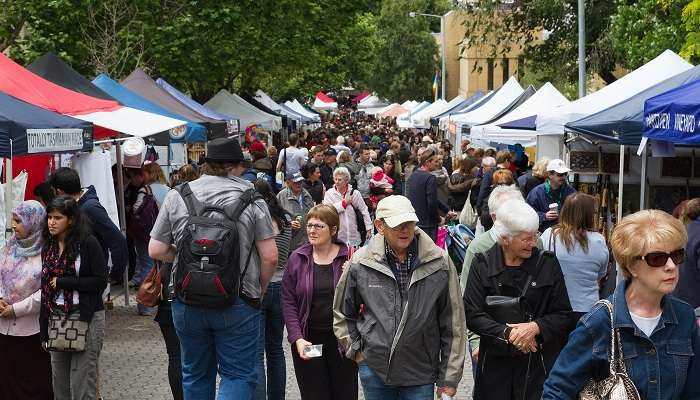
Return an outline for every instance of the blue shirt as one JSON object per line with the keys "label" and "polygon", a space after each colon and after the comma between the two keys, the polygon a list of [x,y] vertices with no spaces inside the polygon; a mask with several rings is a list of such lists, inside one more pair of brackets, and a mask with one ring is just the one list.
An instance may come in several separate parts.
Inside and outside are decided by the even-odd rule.
{"label": "blue shirt", "polygon": [[589,312],[599,299],[599,290],[598,281],[606,275],[609,257],[609,252],[604,238],[599,232],[587,232],[588,244],[588,252],[584,252],[579,242],[574,239],[572,248],[569,252],[558,234],[552,239],[552,228],[545,230],[540,238],[543,249],[553,252],[556,256],[561,266],[565,281],[568,294],[573,312]]}
{"label": "blue shirt", "polygon": [[549,221],[545,219],[545,215],[549,210],[549,205],[553,203],[558,203],[560,211],[564,202],[569,195],[575,192],[574,188],[567,184],[563,185],[556,193],[547,193],[545,189],[546,182],[537,186],[531,190],[527,197],[527,202],[538,214],[540,223],[539,232],[543,232],[548,228],[558,224],[558,219]]}
{"label": "blue shirt", "polygon": [[[633,323],[626,303],[625,294],[627,282],[622,282],[610,298],[614,306],[615,327],[620,331],[626,370],[633,381],[642,399],[666,400],[679,399],[700,399],[700,335],[693,309],[687,304],[670,295],[663,297],[661,318],[650,338]],[[582,317],[567,344],[560,354],[544,386],[542,400],[577,399],[580,391],[591,377],[599,379],[607,377],[609,369],[608,356],[611,340],[610,318],[606,306],[596,305],[591,312]]]}

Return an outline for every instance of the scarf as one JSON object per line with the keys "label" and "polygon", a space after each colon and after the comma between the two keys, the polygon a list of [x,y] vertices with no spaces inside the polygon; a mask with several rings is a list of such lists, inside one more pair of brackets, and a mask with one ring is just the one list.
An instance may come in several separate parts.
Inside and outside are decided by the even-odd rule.
{"label": "scarf", "polygon": [[[53,278],[70,277],[76,276],[75,263],[77,254],[69,259],[70,249],[64,248],[63,254],[59,254],[60,250],[57,240],[51,239],[42,250],[42,262],[43,264],[41,277],[42,299],[42,304],[46,310],[51,310],[52,306],[55,304],[59,294],[59,290],[52,287],[50,283]],[[73,290],[63,290],[63,298],[64,302],[63,306],[66,317],[69,315],[73,306]]]}
{"label": "scarf", "polygon": [[549,179],[547,179],[544,184],[545,194],[547,199],[550,204],[556,202],[560,211],[563,204],[563,191],[565,184],[560,187],[556,193],[556,200],[554,197],[555,193],[551,187]]}
{"label": "scarf", "polygon": [[45,215],[44,208],[39,202],[33,200],[22,202],[12,210],[13,216],[19,217],[27,238],[20,239],[14,234],[5,244],[0,255],[0,292],[11,305],[27,298],[40,289],[41,283],[41,261],[39,257],[43,243],[42,232]]}

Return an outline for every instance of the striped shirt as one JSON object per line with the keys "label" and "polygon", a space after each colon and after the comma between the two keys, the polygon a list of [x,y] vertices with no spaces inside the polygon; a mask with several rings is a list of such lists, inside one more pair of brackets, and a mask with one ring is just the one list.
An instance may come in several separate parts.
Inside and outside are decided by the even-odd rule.
{"label": "striped shirt", "polygon": [[290,252],[290,247],[292,239],[292,231],[290,223],[289,216],[287,216],[288,221],[288,225],[284,227],[282,231],[275,237],[275,240],[278,252],[278,261],[277,268],[270,282],[278,282],[282,281],[287,262],[288,256]]}

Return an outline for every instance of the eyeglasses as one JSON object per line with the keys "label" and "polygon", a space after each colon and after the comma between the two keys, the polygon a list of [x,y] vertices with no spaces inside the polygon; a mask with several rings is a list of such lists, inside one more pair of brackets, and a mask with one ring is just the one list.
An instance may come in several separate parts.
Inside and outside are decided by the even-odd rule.
{"label": "eyeglasses", "polygon": [[681,248],[670,253],[662,252],[651,252],[643,256],[639,256],[634,258],[643,260],[651,267],[663,267],[667,262],[669,258],[677,265],[683,263],[685,256],[685,250]]}
{"label": "eyeglasses", "polygon": [[315,229],[318,230],[324,230],[327,226],[328,225],[320,224],[308,223],[306,226],[307,231],[310,231]]}
{"label": "eyeglasses", "polygon": [[557,177],[563,178],[568,176],[568,173],[554,173],[554,175],[559,176]]}

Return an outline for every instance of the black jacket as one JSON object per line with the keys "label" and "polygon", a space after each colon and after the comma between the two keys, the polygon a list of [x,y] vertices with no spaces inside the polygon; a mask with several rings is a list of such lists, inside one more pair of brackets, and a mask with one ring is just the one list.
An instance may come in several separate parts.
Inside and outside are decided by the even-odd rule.
{"label": "black jacket", "polygon": [[687,227],[688,237],[688,241],[685,250],[685,259],[681,268],[679,268],[679,280],[673,294],[682,300],[688,303],[694,308],[700,307],[700,218],[690,222]]}
{"label": "black jacket", "polygon": [[[493,319],[486,311],[486,297],[497,295],[519,297],[524,284],[515,280],[515,268],[505,266],[501,246],[497,244],[483,254],[477,254],[471,266],[463,299],[468,329],[481,336],[479,356],[474,399],[505,399],[522,397],[522,390],[527,390],[527,399],[539,399],[544,381],[573,328],[574,322],[563,274],[556,256],[544,250],[538,268],[537,261],[541,250],[534,248],[532,256],[519,267],[523,277],[532,276],[532,281],[525,296],[527,307],[541,331],[537,338],[540,348],[538,352],[527,355],[521,353],[506,341],[505,333],[506,325]],[[530,365],[529,378],[525,380],[528,361]]]}
{"label": "black jacket", "polygon": [[[61,289],[78,291],[79,299],[80,320],[90,322],[95,312],[104,310],[102,295],[107,285],[107,266],[100,244],[94,236],[88,235],[80,244],[80,269],[77,277],[62,277],[57,279],[57,288]],[[40,334],[42,342],[48,340],[48,320],[49,310],[46,310],[44,304],[44,298],[47,294],[42,291],[42,303],[40,315]]]}
{"label": "black jacket", "polygon": [[416,169],[409,178],[407,183],[406,194],[413,206],[419,219],[418,225],[422,227],[434,227],[438,225],[440,214],[440,210],[445,213],[449,212],[449,207],[438,200],[437,185],[437,178],[431,173],[420,169]]}
{"label": "black jacket", "polygon": [[333,176],[333,172],[335,168],[336,167],[332,167],[328,166],[325,162],[320,167],[321,179],[326,189],[329,189],[333,187],[334,183]]}
{"label": "black jacket", "polygon": [[89,186],[78,202],[81,210],[87,217],[91,224],[92,231],[102,250],[105,263],[108,258],[108,250],[112,257],[112,277],[120,277],[123,273],[128,261],[128,249],[126,239],[118,227],[112,221],[109,217],[105,209],[99,201],[94,186]]}

